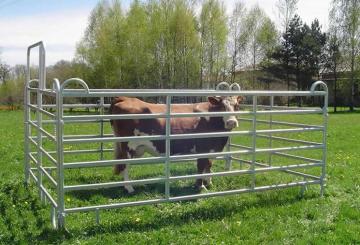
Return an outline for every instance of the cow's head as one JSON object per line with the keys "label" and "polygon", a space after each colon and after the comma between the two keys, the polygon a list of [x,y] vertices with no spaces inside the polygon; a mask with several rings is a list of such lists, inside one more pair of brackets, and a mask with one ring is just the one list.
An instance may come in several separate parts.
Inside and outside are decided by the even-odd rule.
{"label": "cow's head", "polygon": [[[239,110],[240,104],[244,97],[240,96],[217,96],[215,97],[208,97],[208,100],[215,110],[216,111],[233,112]],[[225,129],[231,130],[237,127],[238,125],[238,120],[237,120],[235,115],[232,115],[228,116],[223,116],[224,125]]]}

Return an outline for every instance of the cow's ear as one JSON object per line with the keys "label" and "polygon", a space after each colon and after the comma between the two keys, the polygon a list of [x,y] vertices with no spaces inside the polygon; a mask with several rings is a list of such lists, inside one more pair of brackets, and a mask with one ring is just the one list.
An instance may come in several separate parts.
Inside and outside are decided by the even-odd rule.
{"label": "cow's ear", "polygon": [[239,104],[246,99],[244,98],[246,97],[240,96],[238,96],[237,99],[237,103]]}
{"label": "cow's ear", "polygon": [[217,97],[211,96],[212,97],[208,97],[208,101],[212,104],[215,105],[219,105],[221,101],[221,97]]}

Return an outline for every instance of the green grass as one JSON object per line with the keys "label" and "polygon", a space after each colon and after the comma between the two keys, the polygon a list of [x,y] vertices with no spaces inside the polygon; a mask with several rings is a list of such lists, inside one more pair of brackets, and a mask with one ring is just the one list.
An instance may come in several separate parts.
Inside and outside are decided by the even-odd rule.
{"label": "green grass", "polygon": [[[169,244],[220,244],[248,243],[297,244],[354,244],[360,242],[360,166],[359,162],[360,114],[352,113],[329,114],[327,184],[325,196],[320,198],[318,185],[310,187],[301,198],[299,188],[214,198],[103,211],[100,214],[100,225],[95,225],[95,214],[91,212],[67,215],[66,222],[69,232],[52,230],[50,223],[50,208],[40,204],[35,186],[25,188],[23,184],[23,115],[21,111],[6,112],[0,111],[0,243],[7,244],[48,243],[81,244],[150,244],[154,243]],[[67,207],[81,206],[162,197],[163,185],[155,185],[135,187],[136,193],[128,196],[121,187],[106,190],[68,193],[65,198]],[[113,175],[110,167],[92,169],[70,170],[66,172],[66,184],[89,183],[120,180],[121,178]],[[209,191],[248,187],[252,176],[243,175],[239,177],[213,178],[214,185]],[[283,173],[267,173],[257,176],[257,185],[288,182],[302,179]],[[130,173],[132,179],[161,176],[163,172],[163,165],[144,166],[132,168]],[[197,193],[192,187],[193,181],[183,181],[172,184],[172,196]],[[321,116],[300,116],[294,117],[282,116],[274,119],[280,120],[321,123]],[[185,164],[171,166],[172,175],[194,173],[196,169],[193,163]],[[90,125],[84,127],[70,127],[66,129],[67,133],[75,132],[79,134],[98,130],[98,126]],[[86,154],[79,156],[68,156],[66,161],[82,161],[98,159],[97,154]],[[293,137],[316,141],[322,140],[320,134],[298,133]],[[69,145],[68,149],[96,148],[95,143],[86,145]],[[242,137],[233,141],[250,146],[250,137]],[[215,161],[213,171],[221,171],[224,167],[223,161]],[[308,151],[300,153],[320,159],[319,151]],[[282,165],[289,163],[286,159],[273,157],[274,164]],[[267,161],[268,155],[258,155],[257,161]],[[259,138],[258,146],[265,147],[269,143]],[[45,141],[46,148],[50,150],[55,148],[50,142]],[[305,171],[319,175],[319,169]],[[249,128],[251,124],[243,123],[241,129]],[[279,146],[297,144],[275,144]],[[111,159],[110,153],[104,157]],[[234,169],[240,166],[234,163]],[[52,195],[56,195],[55,191],[51,190]],[[107,125],[106,132],[110,130]]]}

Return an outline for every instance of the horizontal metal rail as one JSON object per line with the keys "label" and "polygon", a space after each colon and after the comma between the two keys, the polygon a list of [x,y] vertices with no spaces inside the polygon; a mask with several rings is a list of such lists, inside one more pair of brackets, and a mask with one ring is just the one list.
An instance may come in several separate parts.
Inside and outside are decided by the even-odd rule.
{"label": "horizontal metal rail", "polygon": [[322,162],[322,161],[317,159],[301,156],[294,155],[286,153],[276,152],[275,152],[272,154],[285,157],[299,160],[314,162]]}
{"label": "horizontal metal rail", "polygon": [[121,90],[109,90],[89,89],[88,91],[83,89],[65,89],[61,92],[63,97],[115,97],[119,96],[142,97],[169,96],[175,97],[178,96],[196,97],[199,96],[233,96],[239,95],[244,96],[267,96],[265,97],[274,96],[325,96],[327,92],[323,91],[241,91],[209,90],[164,90],[150,89],[128,90],[123,89]]}
{"label": "horizontal metal rail", "polygon": [[[47,171],[53,171],[57,169],[57,167],[43,166],[43,168]],[[37,171],[37,168],[36,169],[35,167],[30,169],[35,170]]]}
{"label": "horizontal metal rail", "polygon": [[42,89],[30,87],[31,88],[26,88],[31,92],[39,92],[45,95],[53,97],[56,97],[56,92],[52,90],[46,89]]}
{"label": "horizontal metal rail", "polygon": [[80,168],[93,167],[103,167],[112,166],[118,164],[128,164],[132,165],[141,164],[151,164],[158,163],[164,161],[165,161],[165,157],[151,157],[147,158],[140,158],[124,159],[106,160],[92,161],[80,162],[68,163],[64,163],[64,169]]}
{"label": "horizontal metal rail", "polygon": [[[66,154],[77,154],[94,153],[108,152],[112,152],[115,150],[111,148],[109,148],[107,149],[96,149],[80,150],[64,150],[63,153]],[[55,154],[58,152],[54,151],[48,151],[49,154]]]}
{"label": "horizontal metal rail", "polygon": [[64,139],[63,142],[65,144],[72,144],[83,143],[102,142],[125,142],[134,141],[153,140],[164,140],[167,138],[163,135],[146,135],[142,136],[138,136],[120,137],[102,137],[90,138],[70,139]]}
{"label": "horizontal metal rail", "polygon": [[136,185],[151,184],[164,182],[167,179],[162,177],[160,178],[156,178],[146,179],[136,180],[126,181],[110,182],[104,183],[88,184],[76,185],[64,186],[64,189],[66,192],[83,190],[98,189],[110,188],[123,186],[131,184],[132,185]]}
{"label": "horizontal metal rail", "polygon": [[[62,107],[66,109],[69,108],[101,108],[109,108],[110,106],[110,104],[102,104],[104,105],[98,104],[63,104]],[[56,105],[54,104],[42,104],[43,108],[56,108]]]}
{"label": "horizontal metal rail", "polygon": [[[319,107],[307,107],[289,106],[284,106],[268,105],[258,104],[257,106],[258,108],[262,108],[270,110],[271,109],[275,109],[280,110],[278,109],[293,110],[300,110],[315,109]],[[240,107],[252,108],[252,104],[241,104]]]}
{"label": "horizontal metal rail", "polygon": [[[103,167],[112,166],[118,164],[130,164],[128,165],[137,164],[152,164],[162,162],[167,159],[164,157],[150,157],[146,158],[122,159],[109,160],[91,161],[83,162],[65,163],[64,166],[65,169],[75,168],[98,167]],[[254,152],[251,150],[241,150],[239,151],[222,152],[202,153],[195,154],[177,155],[173,155],[169,157],[169,161],[178,160],[182,160],[194,158],[194,159],[205,158],[212,158],[231,155],[236,154],[250,154]],[[256,149],[254,153],[260,153],[279,152],[284,151],[303,150],[318,149],[323,147],[320,145],[309,145],[307,146],[300,146],[286,147],[265,149]]]}
{"label": "horizontal metal rail", "polygon": [[[72,135],[69,137],[65,137],[63,142],[66,144],[89,143],[98,142],[127,142],[132,141],[155,140],[163,140],[167,139],[165,135],[150,135],[138,136],[116,137],[105,137],[85,138],[87,137],[79,134],[79,138],[76,138],[76,135]],[[173,134],[169,136],[169,140],[191,139],[196,138],[207,138],[226,137],[238,135],[251,135],[253,131],[249,130],[243,131],[235,131],[217,132],[182,134]],[[314,127],[316,128],[302,128],[280,129],[273,129],[257,130],[257,133],[265,134],[278,133],[290,133],[310,131],[320,131],[320,128]]]}
{"label": "horizontal metal rail", "polygon": [[102,134],[104,135],[98,134],[91,134],[93,135],[88,134],[86,135],[64,135],[63,138],[66,139],[79,139],[94,138],[105,137],[105,138],[109,137],[113,137],[115,135],[111,134]]}
{"label": "horizontal metal rail", "polygon": [[[168,116],[164,113],[155,113],[153,114],[123,114],[91,115],[84,115],[68,116],[64,116],[63,118],[65,122],[71,121],[71,122],[87,120],[99,120],[110,119],[114,120],[139,119],[154,119],[165,118]],[[251,111],[235,111],[233,112],[204,112],[182,113],[170,113],[170,118],[194,117],[216,117],[236,115],[251,115],[254,113]],[[257,111],[256,114],[314,114],[312,113],[318,114],[322,113],[322,109],[314,109],[310,110],[291,110],[287,111],[283,110],[271,111]]]}
{"label": "horizontal metal rail", "polygon": [[256,136],[262,138],[277,140],[282,141],[290,142],[294,143],[298,143],[310,145],[322,145],[322,143],[318,142],[309,141],[293,139],[289,138],[274,136],[265,135],[261,134],[257,134]]}
{"label": "horizontal metal rail", "polygon": [[91,211],[107,209],[111,209],[125,207],[145,205],[161,203],[196,199],[213,197],[220,196],[232,195],[236,194],[253,192],[258,191],[264,191],[268,190],[281,189],[291,187],[303,186],[316,184],[320,184],[320,180],[309,180],[311,181],[306,181],[292,182],[284,184],[277,184],[265,186],[251,188],[247,188],[218,192],[204,193],[200,194],[188,195],[176,197],[171,197],[167,199],[163,198],[164,199],[157,199],[141,201],[127,202],[93,206],[81,207],[69,208],[65,209],[65,213],[70,213]]}
{"label": "horizontal metal rail", "polygon": [[[93,119],[91,120],[80,120],[82,121],[74,120],[67,120],[67,123],[95,123],[104,122],[108,122],[111,120],[109,119],[103,119],[101,120]],[[45,124],[54,124],[57,122],[54,120],[43,120],[42,123]],[[31,121],[34,122],[35,124],[37,123],[36,119],[35,121]]]}
{"label": "horizontal metal rail", "polygon": [[[289,173],[291,174],[309,178],[314,179],[320,180],[320,177],[319,177],[312,175],[287,169],[288,168],[284,168],[282,169],[277,169],[283,172]],[[301,167],[297,167],[300,168],[313,167],[320,167],[323,165],[320,163],[307,163],[309,164],[304,164],[292,165],[295,166],[303,166]],[[251,165],[252,163],[252,161],[247,160],[234,157],[232,157],[232,159],[237,161],[245,163]],[[255,162],[255,165],[263,167],[276,168],[279,166],[270,166],[270,165],[258,162]],[[283,166],[279,167],[281,168]]]}
{"label": "horizontal metal rail", "polygon": [[[316,163],[310,163],[306,164],[296,164],[292,165],[276,166],[268,166],[268,165],[261,168],[257,168],[253,170],[247,169],[249,170],[237,170],[218,172],[199,174],[188,175],[180,176],[174,176],[170,177],[170,180],[183,180],[199,178],[211,177],[226,176],[231,176],[245,174],[259,173],[273,171],[282,171],[291,169],[304,168],[308,168],[322,166],[322,164]],[[237,160],[242,160],[237,158],[232,158],[232,159]],[[317,177],[312,177],[315,179],[320,179]],[[251,160],[247,162],[251,163]]]}
{"label": "horizontal metal rail", "polygon": [[202,153],[196,154],[180,155],[176,155],[170,156],[170,160],[176,159],[191,158],[210,158],[218,156],[224,156],[236,154],[244,154],[261,153],[265,153],[276,152],[287,151],[302,150],[319,149],[323,147],[319,145],[309,145],[307,146],[296,146],[288,147],[274,148],[270,148],[256,149],[255,151],[251,150],[230,151],[226,152],[222,152]]}
{"label": "horizontal metal rail", "polygon": [[[251,174],[254,172],[258,173],[272,171],[279,171],[292,169],[317,167],[322,165],[318,163],[310,163],[308,164],[301,164],[281,166],[277,166],[258,168],[254,171],[250,170],[238,170],[219,172],[208,173],[198,174],[179,176],[172,176],[168,179],[171,181],[175,181],[192,179],[210,177],[230,176],[234,176],[244,174]],[[150,184],[161,183],[165,182],[166,178],[164,176],[159,178],[143,179],[137,180],[125,181],[111,182],[91,184],[84,184],[78,185],[64,186],[64,190],[68,192],[73,191],[85,190],[110,188],[123,186],[128,185],[137,185]],[[308,175],[307,177],[313,178],[315,179],[319,179],[319,177],[315,177]]]}
{"label": "horizontal metal rail", "polygon": [[[312,162],[322,162],[321,160],[310,158],[305,157],[301,156],[294,155],[280,152],[277,152],[276,149],[282,149],[280,148],[272,148],[270,149],[275,149],[275,151],[270,153],[272,153],[272,154],[286,157],[294,159],[307,161]],[[233,143],[229,145],[237,148],[251,150],[252,148],[252,147],[236,144]],[[322,145],[314,145],[314,147],[309,148],[311,149],[318,148],[322,148]]]}
{"label": "horizontal metal rail", "polygon": [[290,187],[303,186],[315,184],[319,184],[321,182],[318,180],[308,180],[310,181],[289,182],[291,183],[281,184],[276,184],[270,185],[251,188],[247,188],[235,190],[232,190],[220,192],[204,193],[200,194],[183,196],[175,197],[170,198],[170,201],[175,201],[190,200],[195,199],[212,197],[221,196],[231,195],[243,193],[256,192],[278,189],[286,188]]}
{"label": "horizontal metal rail", "polygon": [[[263,120],[257,119],[256,122],[259,123],[269,124],[278,125],[288,126],[301,127],[310,127],[314,128],[316,127],[320,129],[323,129],[323,126],[319,125],[304,124],[300,123],[287,122],[281,121],[273,121]],[[247,121],[252,122],[252,119],[250,118],[242,118],[238,117],[237,119],[243,121]]]}

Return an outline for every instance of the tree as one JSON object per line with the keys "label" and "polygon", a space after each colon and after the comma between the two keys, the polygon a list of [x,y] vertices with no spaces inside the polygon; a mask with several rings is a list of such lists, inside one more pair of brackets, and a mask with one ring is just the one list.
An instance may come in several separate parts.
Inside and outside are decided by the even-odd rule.
{"label": "tree", "polygon": [[337,29],[330,28],[324,52],[323,59],[323,64],[325,69],[333,73],[334,77],[334,112],[337,112],[337,82],[338,72],[340,69],[340,67],[342,55],[340,51],[341,42],[339,38],[338,39],[338,34]]}
{"label": "tree", "polygon": [[191,5],[182,0],[176,0],[173,15],[169,23],[170,34],[172,37],[172,46],[174,57],[174,73],[173,88],[175,88],[177,83],[179,88],[183,87],[188,88],[190,83],[198,81],[199,59],[197,59],[199,51],[199,42],[197,34],[195,27],[195,15],[191,9]]}
{"label": "tree", "polygon": [[126,43],[124,53],[124,62],[126,65],[126,76],[125,80],[130,81],[134,81],[135,83],[133,87],[141,88],[143,83],[146,81],[147,69],[149,65],[150,60],[149,53],[149,49],[148,20],[147,15],[145,7],[139,0],[135,0],[131,5],[130,9],[128,13],[125,21],[124,30]]}
{"label": "tree", "polygon": [[[313,76],[318,75],[321,62],[321,56],[326,39],[325,33],[321,32],[321,27],[316,19],[312,23],[310,27],[302,22],[299,16],[295,15],[293,19],[290,22],[288,30],[285,34],[280,47],[278,47],[272,56],[276,60],[277,60],[282,70],[287,71],[287,78],[290,78],[290,75],[294,75],[298,90],[307,89],[311,84]],[[301,104],[301,100],[299,100],[299,107]],[[289,80],[287,80],[288,84],[289,87]]]}
{"label": "tree", "polygon": [[341,48],[346,59],[349,61],[347,65],[350,71],[350,79],[349,79],[351,88],[350,99],[350,111],[354,111],[355,93],[355,75],[359,67],[356,66],[356,60],[360,53],[360,0],[333,0],[331,12],[332,20],[330,24],[339,30],[340,32],[339,34],[343,40]]}
{"label": "tree", "polygon": [[8,81],[10,73],[11,70],[9,65],[0,62],[0,83],[6,84],[5,83]]}
{"label": "tree", "polygon": [[224,7],[218,0],[207,0],[203,2],[203,3],[199,21],[200,25],[201,51],[200,59],[201,61],[201,88],[203,85],[203,81],[205,77],[207,83],[207,87],[215,87],[215,83],[219,80],[221,71],[224,72],[226,67],[226,51],[227,31],[227,20]]}
{"label": "tree", "polygon": [[125,45],[124,32],[123,34],[124,18],[119,1],[114,0],[111,5],[106,1],[99,2],[92,12],[89,19],[89,23],[83,38],[77,47],[76,62],[87,68],[91,72],[86,72],[86,80],[89,80],[91,85],[95,87],[119,87],[119,84],[127,86],[122,83],[124,75],[122,70]]}
{"label": "tree", "polygon": [[[297,9],[297,4],[298,0],[278,0],[277,4],[276,4],[278,11],[280,21],[282,28],[283,38],[282,42],[284,47],[284,49],[276,55],[280,55],[286,76],[285,75],[287,85],[287,89],[290,90],[290,73],[289,75],[290,69],[289,65],[290,59],[290,49],[289,44],[288,35],[287,35],[290,22],[293,17],[294,16]],[[290,99],[288,96],[288,106],[290,106]]]}
{"label": "tree", "polygon": [[231,82],[233,83],[235,79],[236,69],[240,67],[245,60],[245,52],[248,41],[248,33],[245,25],[245,21],[247,13],[244,3],[240,1],[235,3],[235,7],[230,18],[229,27],[230,25],[229,32],[229,50],[231,57]]}
{"label": "tree", "polygon": [[277,10],[278,8],[278,12],[281,28],[282,26],[282,32],[285,33],[288,31],[288,28],[291,20],[295,14],[297,7],[298,0],[278,0],[276,4]]}
{"label": "tree", "polygon": [[256,4],[249,12],[246,19],[246,28],[248,33],[249,43],[249,56],[251,57],[251,61],[253,72],[253,87],[255,84],[255,77],[256,67],[266,56],[267,52],[270,52],[276,45],[276,39],[277,33],[275,27],[270,18],[266,16],[265,12]]}

